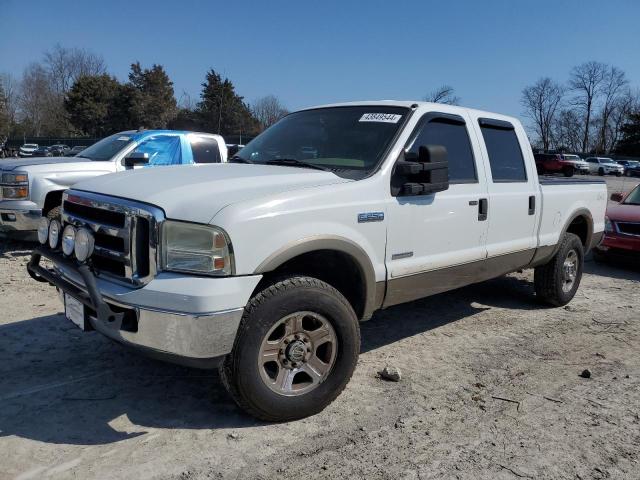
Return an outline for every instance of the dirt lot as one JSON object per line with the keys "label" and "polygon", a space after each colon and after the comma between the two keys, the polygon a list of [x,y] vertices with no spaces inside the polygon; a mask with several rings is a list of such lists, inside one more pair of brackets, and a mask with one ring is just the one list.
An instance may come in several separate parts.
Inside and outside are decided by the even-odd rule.
{"label": "dirt lot", "polygon": [[[325,412],[306,420],[283,424],[262,424],[242,414],[228,398],[215,373],[172,366],[135,355],[95,333],[82,333],[62,316],[55,290],[29,280],[25,270],[30,243],[0,240],[0,478],[150,478],[185,479],[218,478],[352,478],[365,479],[428,478],[504,479],[525,478],[640,478],[640,269],[588,262],[580,291],[567,308],[545,309],[534,301],[531,272],[516,274],[383,311],[362,326],[362,353],[355,375],[344,393]],[[403,381],[392,384],[376,378],[376,372],[387,363],[402,368]],[[578,376],[585,369],[592,371],[589,380]],[[617,189],[621,179],[611,179],[610,188]]]}

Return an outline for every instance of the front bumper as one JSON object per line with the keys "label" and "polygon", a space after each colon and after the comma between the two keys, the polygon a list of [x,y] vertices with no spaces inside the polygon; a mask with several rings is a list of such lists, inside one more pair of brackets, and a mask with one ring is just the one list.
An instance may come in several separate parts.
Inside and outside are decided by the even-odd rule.
{"label": "front bumper", "polygon": [[37,230],[38,224],[42,215],[42,210],[35,203],[28,200],[6,200],[0,202],[0,231],[33,231]]}
{"label": "front bumper", "polygon": [[[196,291],[190,299],[188,293],[180,292],[180,285],[176,286],[176,278],[171,278],[176,291],[172,292],[162,291],[163,286],[153,287],[153,281],[143,288],[135,290],[120,287],[120,294],[112,292],[109,296],[103,294],[101,284],[107,283],[96,278],[87,265],[82,265],[44,247],[38,247],[34,251],[27,268],[33,279],[47,282],[82,302],[85,307],[85,316],[93,328],[113,340],[153,357],[172,362],[200,368],[215,368],[224,356],[231,351],[246,302],[232,307],[216,291],[226,294],[221,282],[228,280],[239,284],[243,295],[229,295],[237,302],[246,296],[247,300],[262,276],[203,279],[199,277],[188,277],[187,282],[217,280],[222,288],[212,289],[205,300]],[[46,269],[39,264],[42,256],[54,262],[55,269]],[[201,308],[217,301],[218,305],[225,307],[220,310],[205,312]],[[166,310],[167,304],[182,306],[182,311]],[[139,302],[134,304],[121,301],[122,298],[139,298]],[[152,301],[162,297],[164,301]],[[154,303],[158,307],[143,304]]]}

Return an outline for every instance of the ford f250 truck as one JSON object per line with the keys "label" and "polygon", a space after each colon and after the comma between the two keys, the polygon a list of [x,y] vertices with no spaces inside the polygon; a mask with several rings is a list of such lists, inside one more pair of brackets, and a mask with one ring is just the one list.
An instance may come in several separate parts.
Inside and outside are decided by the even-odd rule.
{"label": "ford f250 truck", "polygon": [[169,130],[143,130],[121,132],[106,138],[85,149],[74,157],[38,157],[16,160],[5,160],[0,163],[0,231],[35,231],[42,215],[52,218],[59,218],[63,191],[78,182],[97,176],[143,166],[158,166],[180,164],[225,162],[227,155],[227,149],[223,138],[219,135]]}
{"label": "ford f250 truck", "polygon": [[[148,354],[189,365],[220,368],[222,380],[239,406],[260,419],[277,421],[300,418],[319,412],[342,392],[355,369],[360,347],[359,321],[370,319],[374,311],[527,268],[535,268],[535,292],[540,301],[560,307],[573,298],[582,277],[584,254],[602,238],[606,200],[605,182],[570,178],[538,179],[533,154],[521,124],[511,117],[448,105],[393,101],[349,103],[312,108],[290,114],[250,142],[226,164],[129,171],[81,182],[64,195],[62,221],[43,219],[39,228],[40,246],[33,253],[28,268],[34,278],[55,285],[63,295],[67,317],[84,329],[95,329],[114,340]],[[54,262],[50,270],[40,263],[42,256]]]}

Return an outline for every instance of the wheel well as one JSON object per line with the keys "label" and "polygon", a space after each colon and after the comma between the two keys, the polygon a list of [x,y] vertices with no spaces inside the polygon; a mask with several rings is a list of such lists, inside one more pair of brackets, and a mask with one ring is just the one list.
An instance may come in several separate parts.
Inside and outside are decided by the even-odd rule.
{"label": "wheel well", "polygon": [[335,250],[318,250],[299,255],[287,261],[273,270],[265,274],[263,278],[256,288],[256,292],[262,289],[268,283],[279,277],[294,275],[299,275],[313,277],[323,281],[334,287],[348,300],[359,319],[363,318],[366,301],[366,282],[364,273],[356,260],[349,254]]}
{"label": "wheel well", "polygon": [[569,225],[567,229],[567,233],[572,233],[576,235],[580,238],[581,242],[586,249],[588,247],[588,243],[590,231],[590,225],[588,219],[584,216],[580,215],[573,219]]}
{"label": "wheel well", "polygon": [[59,191],[55,191],[49,192],[46,196],[44,205],[43,210],[43,214],[45,215],[52,209],[56,207],[61,205],[62,201],[62,197],[64,192],[64,189]]}

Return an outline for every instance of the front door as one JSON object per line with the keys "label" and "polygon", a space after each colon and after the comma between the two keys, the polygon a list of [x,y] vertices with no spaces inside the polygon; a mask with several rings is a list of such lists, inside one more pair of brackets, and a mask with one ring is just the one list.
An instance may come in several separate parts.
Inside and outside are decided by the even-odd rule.
{"label": "front door", "polygon": [[449,167],[449,189],[435,194],[394,197],[389,208],[389,217],[386,258],[388,277],[388,287],[385,299],[385,306],[401,303],[466,284],[471,283],[467,274],[471,269],[480,268],[486,256],[487,217],[480,212],[488,198],[483,164],[477,146],[470,136],[468,126],[469,118],[442,112],[429,112],[422,117],[406,146],[410,151],[417,150],[420,145],[441,145],[447,148]]}

